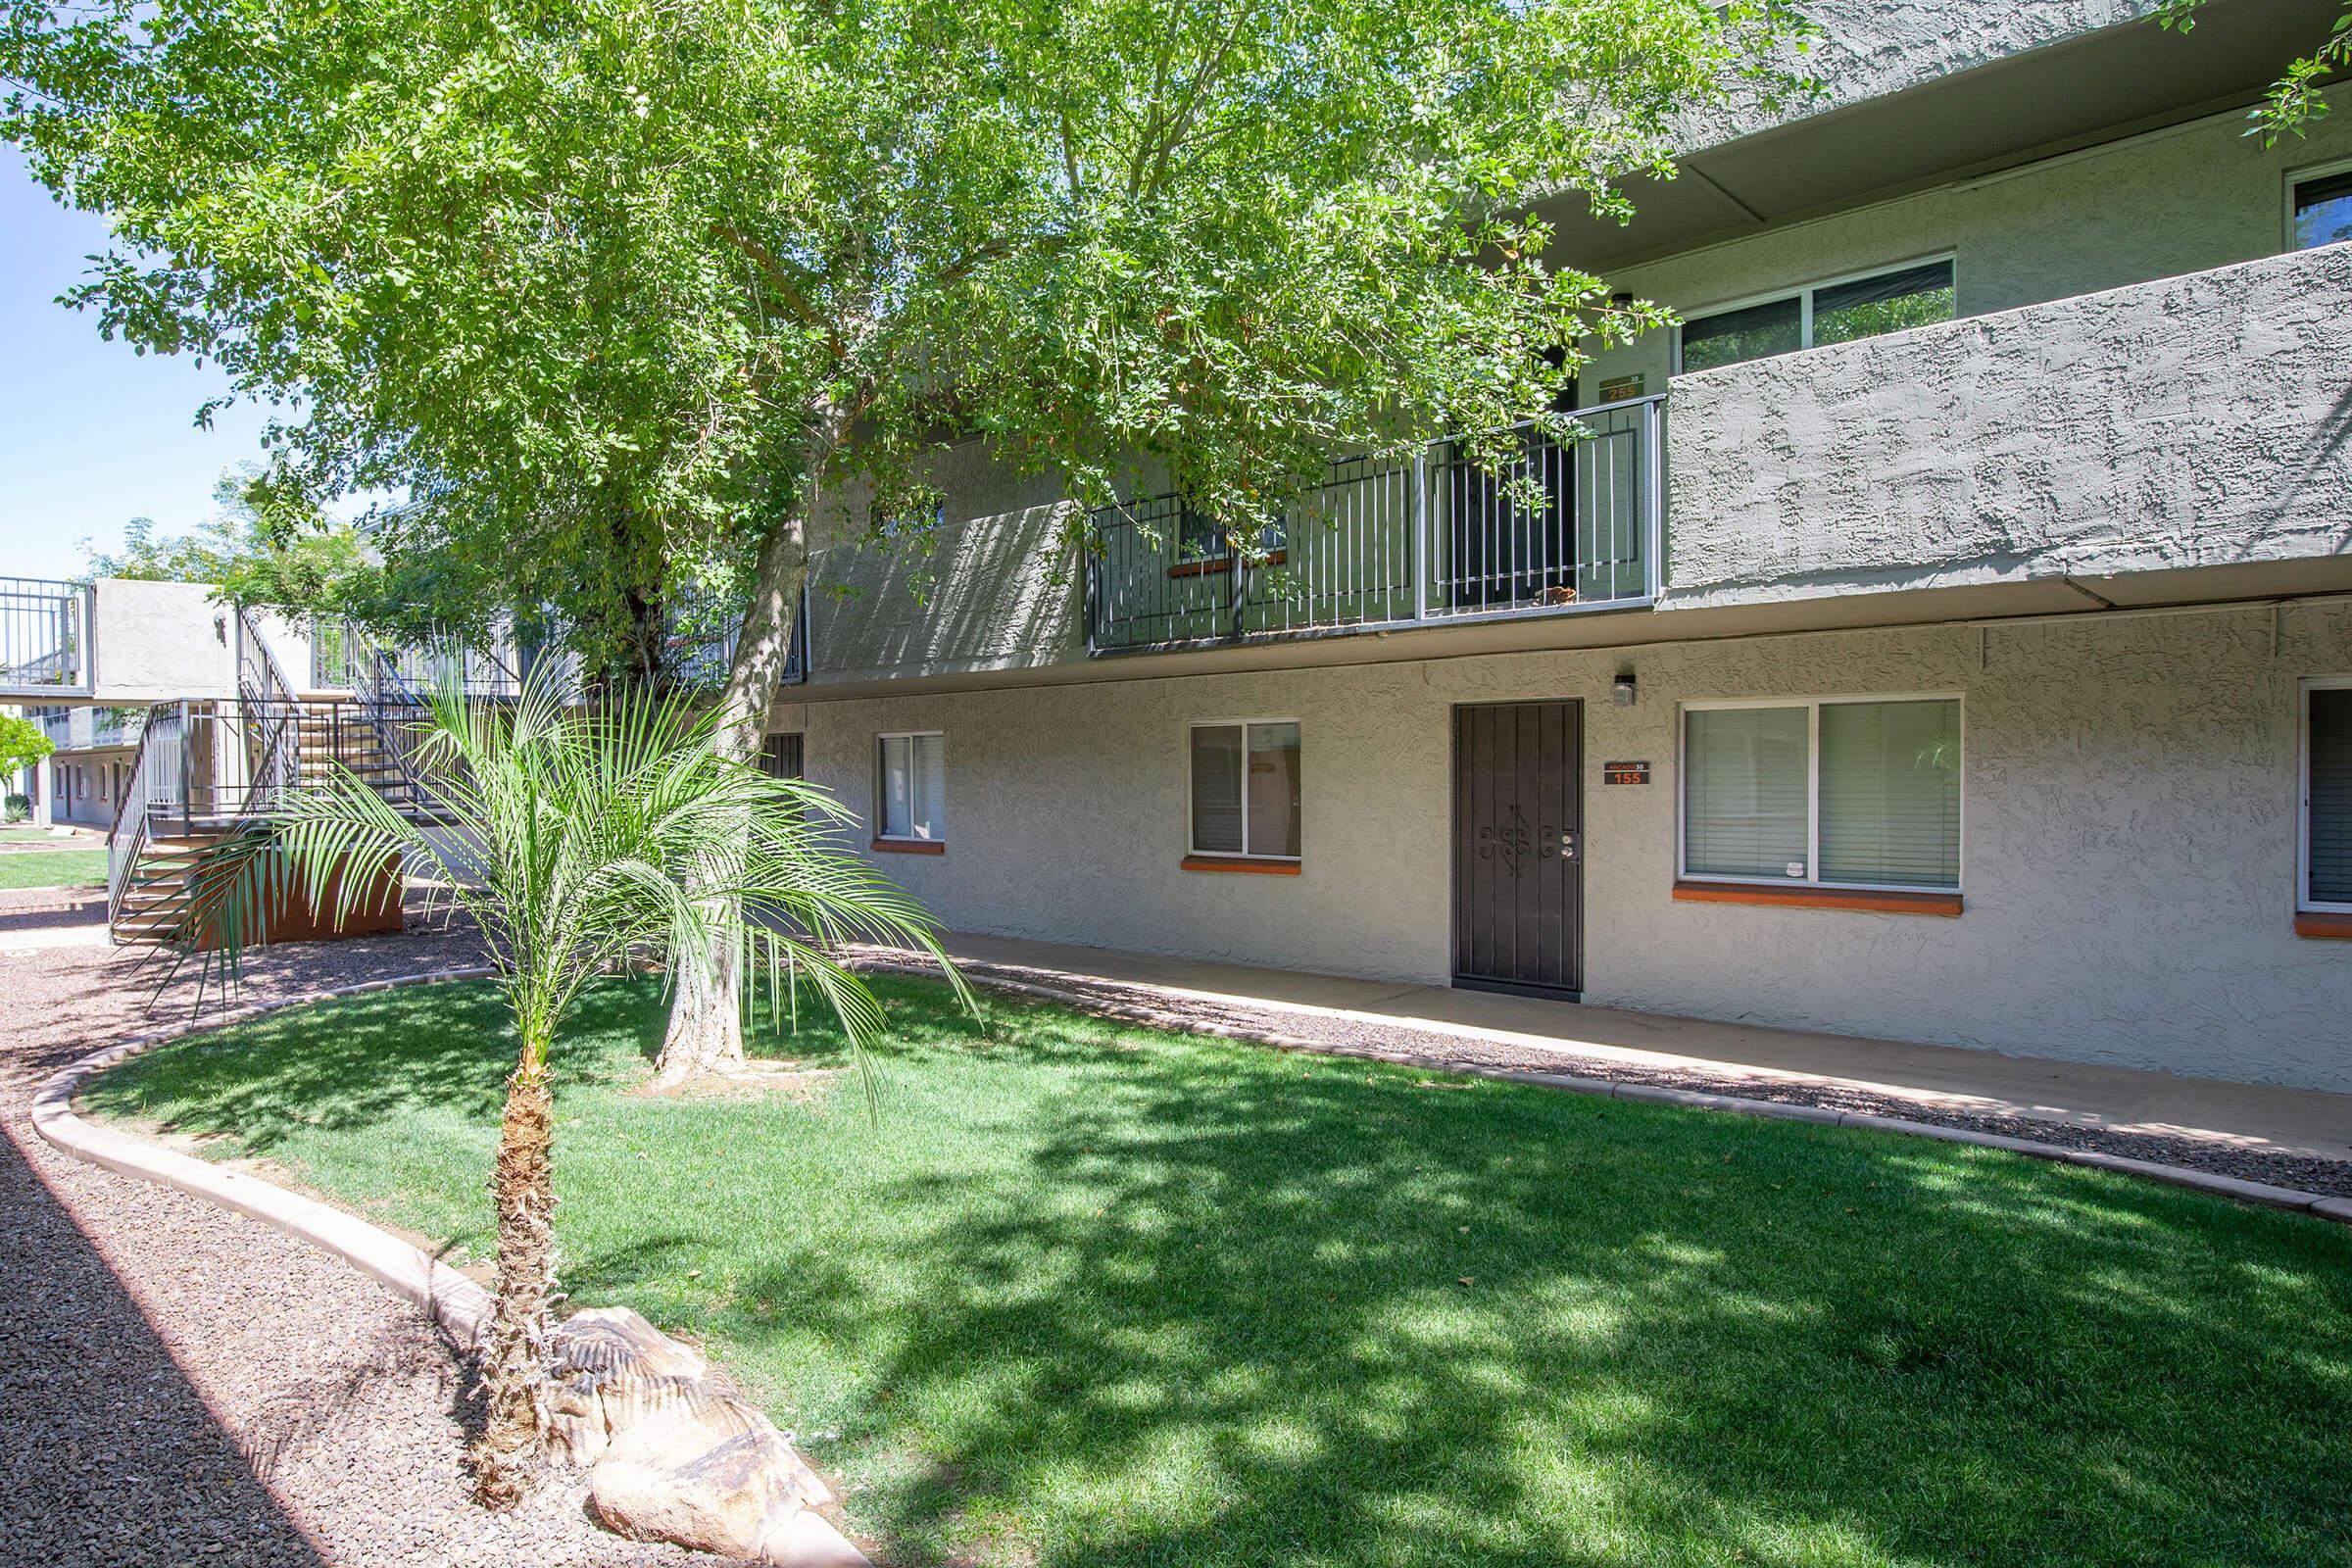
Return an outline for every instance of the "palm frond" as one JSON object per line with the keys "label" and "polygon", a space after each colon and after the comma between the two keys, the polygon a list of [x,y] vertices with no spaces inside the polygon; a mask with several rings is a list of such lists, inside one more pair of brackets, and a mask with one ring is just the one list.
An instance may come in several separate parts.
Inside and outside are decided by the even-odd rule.
{"label": "palm frond", "polygon": [[854,942],[911,947],[934,957],[969,1009],[978,1003],[944,952],[933,920],[917,902],[851,849],[852,812],[822,790],[721,756],[714,717],[672,700],[626,693],[591,705],[550,681],[530,680],[512,704],[471,703],[446,685],[420,706],[413,754],[434,807],[431,830],[346,769],[293,794],[264,820],[200,862],[204,918],[188,922],[178,961],[200,957],[199,1001],[207,978],[233,984],[243,951],[267,940],[271,913],[303,895],[338,921],[355,911],[368,879],[355,872],[392,859],[431,875],[438,906],[465,908],[479,924],[523,1040],[547,1042],[581,987],[607,965],[652,950],[669,956],[671,984],[703,985],[712,956],[732,950],[772,1008],[797,1016],[800,985],[810,985],[842,1022],[872,1106],[877,1091],[866,1050],[888,1030],[881,1002],[842,956]]}

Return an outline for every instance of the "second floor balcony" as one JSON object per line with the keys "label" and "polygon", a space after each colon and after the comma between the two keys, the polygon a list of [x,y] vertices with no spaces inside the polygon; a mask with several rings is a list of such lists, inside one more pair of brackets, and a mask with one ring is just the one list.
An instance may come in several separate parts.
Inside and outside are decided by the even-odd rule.
{"label": "second floor balcony", "polygon": [[91,683],[90,649],[91,592],[86,586],[54,580],[0,575],[0,701],[13,696],[31,698],[86,692]]}
{"label": "second floor balcony", "polygon": [[1578,412],[1574,436],[1558,440],[1531,423],[1506,434],[1507,461],[1482,465],[1463,442],[1440,441],[1401,459],[1350,458],[1333,462],[1319,481],[1275,514],[1238,524],[1200,513],[1179,493],[1102,508],[1090,520],[1099,547],[1085,573],[1088,652],[1102,654],[1317,633],[1636,608],[1654,600],[1663,512],[1663,400],[1654,396]]}
{"label": "second floor balcony", "polygon": [[2034,612],[2346,590],[2352,574],[2352,244],[2338,244],[1712,368],[1676,378],[1670,396],[1642,399],[1578,413],[1586,436],[1567,443],[1521,431],[1518,459],[1492,472],[1447,442],[1396,463],[1343,462],[1281,514],[1236,529],[1166,495],[1098,512],[1082,606],[1088,655],[1639,608],[1676,612],[1674,631],[1627,622],[1628,642],[1686,633],[1704,611],[1769,612],[1776,626]]}

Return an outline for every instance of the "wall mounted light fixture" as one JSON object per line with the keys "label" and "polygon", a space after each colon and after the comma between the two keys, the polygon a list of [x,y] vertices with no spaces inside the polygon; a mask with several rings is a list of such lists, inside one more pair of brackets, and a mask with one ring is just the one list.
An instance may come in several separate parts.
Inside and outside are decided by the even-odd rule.
{"label": "wall mounted light fixture", "polygon": [[1627,670],[1617,673],[1613,683],[1612,694],[1614,705],[1621,708],[1629,708],[1635,706],[1637,698],[1637,683],[1634,671]]}

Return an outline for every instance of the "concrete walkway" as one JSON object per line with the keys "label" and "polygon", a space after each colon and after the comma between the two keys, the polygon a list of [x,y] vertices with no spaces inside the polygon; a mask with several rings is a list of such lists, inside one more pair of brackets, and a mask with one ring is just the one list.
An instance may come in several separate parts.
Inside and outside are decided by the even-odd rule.
{"label": "concrete walkway", "polygon": [[[1981,1125],[2010,1118],[2130,1139],[2174,1141],[2242,1157],[2352,1161],[2352,1096],[2180,1077],[2159,1072],[2005,1055],[1990,1052],[1724,1023],[1447,988],[1381,982],[980,935],[955,934],[946,942],[951,953],[982,973],[1076,990],[1114,988],[1159,1003],[1178,1002],[1209,1021],[1284,1015],[1322,1034],[1359,1033],[1388,1045],[1408,1036],[1503,1049],[1554,1071],[1701,1083],[1719,1093],[1913,1106],[1927,1119]],[[2017,1127],[2018,1137],[2049,1134]]]}

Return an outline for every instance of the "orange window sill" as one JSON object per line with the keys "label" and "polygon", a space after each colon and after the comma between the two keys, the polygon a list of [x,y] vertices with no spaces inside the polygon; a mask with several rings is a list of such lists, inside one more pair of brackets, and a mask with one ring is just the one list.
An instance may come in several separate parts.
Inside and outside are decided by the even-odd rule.
{"label": "orange window sill", "polygon": [[881,853],[922,855],[936,856],[945,854],[946,847],[943,841],[906,840],[875,838],[870,845],[872,852]]}
{"label": "orange window sill", "polygon": [[1963,898],[1958,893],[1864,891],[1814,887],[1788,887],[1697,881],[1677,881],[1672,896],[1679,901],[1858,910],[1955,917],[1963,913]]}
{"label": "orange window sill", "polygon": [[2352,913],[2324,911],[2297,911],[2294,923],[2295,934],[2300,938],[2329,940],[2352,940]]}
{"label": "orange window sill", "polygon": [[1301,873],[1301,862],[1214,856],[1186,856],[1180,863],[1180,868],[1189,871],[1296,876]]}

